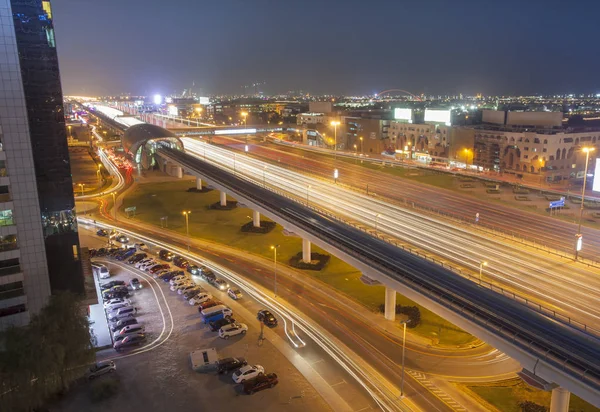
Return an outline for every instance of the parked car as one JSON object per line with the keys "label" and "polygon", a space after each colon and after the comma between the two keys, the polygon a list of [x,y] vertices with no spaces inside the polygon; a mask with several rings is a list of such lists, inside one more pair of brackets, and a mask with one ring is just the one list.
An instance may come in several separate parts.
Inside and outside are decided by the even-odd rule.
{"label": "parked car", "polygon": [[114,312],[121,308],[131,306],[131,304],[126,302],[118,302],[113,304],[107,305],[105,304],[104,308],[106,312]]}
{"label": "parked car", "polygon": [[229,286],[229,285],[225,280],[221,279],[216,279],[213,284],[216,287],[220,290],[226,290]]}
{"label": "parked car", "polygon": [[114,333],[113,336],[113,341],[115,342],[123,339],[127,336],[134,334],[140,333],[144,333],[145,328],[140,324],[133,324],[124,327],[120,330]]}
{"label": "parked car", "polygon": [[248,380],[243,383],[243,391],[247,394],[251,395],[257,392],[268,388],[272,388],[278,384],[278,377],[274,372],[269,374],[263,374],[256,377],[252,379]]}
{"label": "parked car", "polygon": [[183,281],[175,284],[170,287],[170,290],[176,292],[174,291],[178,292],[182,289],[194,284],[189,281],[190,280],[185,280]]}
{"label": "parked car", "polygon": [[196,288],[198,286],[194,283],[189,283],[187,286],[181,287],[177,289],[177,293],[181,295],[185,294],[187,292]]}
{"label": "parked car", "polygon": [[134,264],[142,260],[147,258],[147,254],[145,253],[137,253],[131,257],[127,260],[127,263],[132,264]]}
{"label": "parked car", "polygon": [[146,336],[143,334],[133,334],[135,335],[130,335],[119,341],[115,342],[113,346],[115,350],[120,351],[128,347],[141,345],[146,339]]}
{"label": "parked car", "polygon": [[204,292],[200,292],[188,300],[189,304],[192,305],[198,305],[213,299],[212,295],[209,294]]}
{"label": "parked car", "polygon": [[170,279],[169,283],[171,286],[182,281],[184,281],[188,279],[188,277],[184,274],[180,274],[182,275],[178,275]]}
{"label": "parked car", "polygon": [[168,273],[172,270],[169,269],[162,269],[152,274],[153,278],[158,278],[160,275]]}
{"label": "parked car", "polygon": [[103,229],[100,229],[95,233],[99,236],[103,237],[107,237],[109,236],[109,232],[107,230]]}
{"label": "parked car", "polygon": [[108,249],[106,248],[98,248],[95,254],[96,257],[102,257],[107,255]]}
{"label": "parked car", "polygon": [[196,285],[195,287],[183,293],[183,298],[187,301],[188,301],[204,291],[205,290]]}
{"label": "parked car", "polygon": [[115,298],[117,299],[113,299],[106,301],[108,302],[104,302],[104,308],[110,307],[112,305],[120,303],[125,303],[129,305],[131,305],[131,301],[129,299],[119,298]]}
{"label": "parked car", "polygon": [[136,278],[132,278],[130,281],[130,285],[133,290],[140,289],[143,287],[140,281],[140,279]]}
{"label": "parked car", "polygon": [[183,272],[181,271],[170,271],[168,272],[160,275],[159,278],[164,281],[166,282],[170,282],[174,277],[181,275],[183,275]]}
{"label": "parked car", "polygon": [[234,324],[223,325],[219,330],[219,337],[225,339],[229,339],[229,337],[239,335],[239,334],[244,335],[247,333],[248,328],[246,324],[240,323],[232,323]]}
{"label": "parked car", "polygon": [[153,260],[146,262],[138,267],[140,268],[139,269],[143,271],[147,271],[145,270],[147,269],[157,264],[158,264],[158,262],[154,260]]}
{"label": "parked car", "polygon": [[181,268],[185,268],[189,265],[189,261],[186,259],[180,256],[175,256],[173,259],[173,264]]}
{"label": "parked car", "polygon": [[136,250],[135,248],[128,248],[123,252],[119,254],[116,258],[118,260],[123,261],[129,258],[135,254]]}
{"label": "parked car", "polygon": [[231,358],[226,358],[218,360],[217,369],[217,373],[222,374],[234,370],[235,370],[247,365],[247,361],[243,358],[237,358],[229,357]]}
{"label": "parked car", "polygon": [[165,270],[170,268],[171,267],[167,264],[156,264],[146,269],[147,272],[151,274],[153,274],[161,270]]}
{"label": "parked car", "polygon": [[278,322],[274,315],[271,312],[267,310],[260,310],[257,314],[257,319],[262,322],[267,326],[272,327],[277,326]]}
{"label": "parked car", "polygon": [[200,274],[200,269],[198,266],[194,265],[188,265],[186,269],[187,271],[188,272],[193,275],[196,276]]}
{"label": "parked car", "polygon": [[107,290],[113,288],[114,286],[125,285],[125,282],[120,280],[115,280],[101,284],[100,285],[101,290]]}
{"label": "parked car", "polygon": [[122,244],[126,244],[129,243],[129,238],[125,235],[121,234],[114,237],[114,239],[117,243],[118,242]]}
{"label": "parked car", "polygon": [[93,262],[91,264],[93,273],[100,279],[105,279],[110,277],[110,273],[108,268],[105,265]]}
{"label": "parked car", "polygon": [[232,299],[237,300],[241,299],[242,298],[242,294],[240,290],[236,288],[229,288],[227,291],[227,293]]}
{"label": "parked car", "polygon": [[134,317],[137,311],[137,309],[133,306],[126,306],[128,307],[123,307],[116,310],[108,313],[108,321],[113,323],[117,322],[122,319]]}
{"label": "parked car", "polygon": [[129,290],[127,285],[115,285],[117,286],[113,286],[109,291],[114,292],[128,292]]}
{"label": "parked car", "polygon": [[135,266],[135,267],[139,269],[142,266],[148,263],[149,262],[153,262],[154,260],[153,258],[149,257],[144,259],[143,259],[136,263]]}
{"label": "parked car", "polygon": [[122,252],[123,249],[121,248],[115,247],[111,247],[107,252],[107,256],[112,257],[116,256],[117,254]]}
{"label": "parked car", "polygon": [[210,321],[209,324],[211,331],[216,332],[223,326],[231,324],[236,323],[236,320],[230,317],[224,317],[220,319],[215,321]]}
{"label": "parked car", "polygon": [[217,300],[211,299],[200,303],[199,304],[198,311],[201,312],[205,309],[207,309],[221,304],[223,303]]}
{"label": "parked car", "polygon": [[216,279],[216,278],[215,274],[211,271],[209,269],[206,273],[203,269],[203,271],[201,271],[201,277],[206,281],[209,283],[213,283]]}
{"label": "parked car", "polygon": [[102,375],[116,371],[116,364],[112,361],[105,361],[103,362],[99,362],[93,365],[89,370],[87,374],[87,379],[92,380]]}
{"label": "parked car", "polygon": [[137,249],[143,251],[149,251],[149,250],[148,246],[144,243],[135,243],[134,246]]}
{"label": "parked car", "polygon": [[126,298],[130,296],[130,295],[129,291],[123,292],[125,291],[117,291],[105,290],[102,295],[103,301],[108,301],[117,298]]}
{"label": "parked car", "polygon": [[234,383],[242,383],[246,381],[256,377],[264,373],[264,368],[260,365],[245,365],[239,369],[234,372],[232,376]]}
{"label": "parked car", "polygon": [[137,324],[138,322],[136,318],[127,318],[119,321],[115,324],[110,325],[110,328],[112,332],[120,331],[123,327],[134,324]]}
{"label": "parked car", "polygon": [[164,260],[169,262],[172,261],[175,255],[169,251],[163,249],[159,251],[158,255],[160,259]]}

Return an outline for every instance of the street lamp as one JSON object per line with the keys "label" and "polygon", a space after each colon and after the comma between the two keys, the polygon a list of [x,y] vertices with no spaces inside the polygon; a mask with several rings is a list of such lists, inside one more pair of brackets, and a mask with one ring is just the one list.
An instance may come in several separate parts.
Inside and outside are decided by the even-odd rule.
{"label": "street lamp", "polygon": [[186,231],[187,241],[187,245],[188,253],[190,250],[190,246],[189,227],[189,214],[191,214],[191,211],[184,211],[182,212],[185,217],[186,225]]}
{"label": "street lamp", "polygon": [[470,150],[466,148],[464,149],[465,155],[465,164],[467,168],[468,165],[468,155],[470,151]]}
{"label": "street lamp", "polygon": [[407,324],[410,320],[405,320],[400,322],[403,326],[403,337],[402,358],[402,364],[401,385],[401,392],[400,397],[403,398],[404,396],[404,387],[405,365],[405,352],[406,334],[406,330]]}
{"label": "street lamp", "polygon": [[364,153],[363,148],[363,137],[359,137],[361,149],[361,154],[363,154]]}
{"label": "street lamp", "polygon": [[488,265],[486,261],[482,261],[481,263],[480,261],[479,272],[479,283],[481,284],[482,279],[482,275],[483,267]]}
{"label": "street lamp", "polygon": [[582,190],[582,196],[580,210],[579,220],[578,227],[578,231],[576,235],[575,260],[579,259],[578,258],[578,253],[581,248],[582,244],[582,238],[581,229],[582,219],[584,208],[585,189],[586,187],[588,166],[589,160],[589,154],[596,149],[593,147],[583,147],[582,150],[586,155],[584,173],[584,178]]}
{"label": "street lamp", "polygon": [[71,131],[72,127],[70,124],[68,127],[69,133],[69,137],[72,137],[72,133]]}
{"label": "street lamp", "polygon": [[334,180],[337,185],[337,180],[339,176],[339,172],[338,169],[334,169]]}
{"label": "street lamp", "polygon": [[116,203],[115,192],[113,192],[111,193],[113,200],[113,211],[115,223],[117,220],[117,210]]}
{"label": "street lamp", "polygon": [[306,193],[307,197],[306,195],[307,201],[307,208],[309,205],[309,190],[311,187],[311,185],[307,185],[307,189]]}
{"label": "street lamp", "polygon": [[273,245],[275,246],[271,246],[271,248],[274,252],[274,296],[277,297],[277,249],[281,246],[279,245]]}
{"label": "street lamp", "polygon": [[337,126],[341,124],[340,123],[339,121],[333,121],[332,120],[331,125],[334,126],[334,161],[337,157]]}
{"label": "street lamp", "polygon": [[81,196],[84,196],[84,189],[85,183],[81,183],[77,184],[81,187]]}
{"label": "street lamp", "polygon": [[244,121],[244,128],[248,127],[247,126],[247,120],[248,112],[241,112],[241,116],[243,117]]}

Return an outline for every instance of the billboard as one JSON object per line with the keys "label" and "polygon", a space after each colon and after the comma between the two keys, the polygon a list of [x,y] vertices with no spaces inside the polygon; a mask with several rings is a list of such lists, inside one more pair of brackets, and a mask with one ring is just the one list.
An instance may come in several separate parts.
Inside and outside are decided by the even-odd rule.
{"label": "billboard", "polygon": [[394,111],[394,119],[399,120],[405,120],[412,121],[412,109],[406,108],[395,108]]}
{"label": "billboard", "polygon": [[595,170],[593,182],[593,186],[592,190],[598,192],[600,192],[600,158],[596,158],[595,166]]}
{"label": "billboard", "polygon": [[452,125],[451,124],[451,110],[426,109],[425,112],[424,121],[427,122],[443,123],[448,126]]}

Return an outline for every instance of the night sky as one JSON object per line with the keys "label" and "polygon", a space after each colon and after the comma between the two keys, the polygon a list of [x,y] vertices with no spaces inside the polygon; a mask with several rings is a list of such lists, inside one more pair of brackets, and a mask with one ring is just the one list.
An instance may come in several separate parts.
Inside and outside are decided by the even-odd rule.
{"label": "night sky", "polygon": [[426,94],[482,93],[487,94],[600,93],[599,1],[522,0],[518,1],[424,0],[210,0],[52,0],[64,94],[111,94],[124,92],[146,94],[180,92],[194,83],[203,94],[244,93],[242,86],[257,82],[267,82],[259,89],[270,94],[296,90],[319,94],[370,94],[393,87]]}

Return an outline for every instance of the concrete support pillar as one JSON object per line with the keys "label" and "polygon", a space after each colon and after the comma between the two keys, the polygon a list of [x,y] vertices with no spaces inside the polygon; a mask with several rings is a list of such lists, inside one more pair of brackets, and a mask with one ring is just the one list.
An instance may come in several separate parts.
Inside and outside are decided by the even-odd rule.
{"label": "concrete support pillar", "polygon": [[570,392],[562,387],[558,387],[552,390],[550,412],[569,412]]}
{"label": "concrete support pillar", "polygon": [[303,262],[308,263],[312,262],[311,261],[311,243],[310,241],[306,239],[302,239],[302,258]]}
{"label": "concrete support pillar", "polygon": [[202,182],[201,178],[197,177],[196,180],[196,189],[198,190],[202,190]]}
{"label": "concrete support pillar", "polygon": [[220,194],[220,205],[223,206],[227,206],[226,193],[227,192],[221,191]]}
{"label": "concrete support pillar", "polygon": [[386,287],[385,292],[385,309],[384,314],[386,319],[393,321],[395,320],[396,312],[395,313],[396,305],[396,292],[393,288]]}
{"label": "concrete support pillar", "polygon": [[175,176],[178,178],[183,178],[183,171],[182,167],[178,166],[176,166],[175,169]]}
{"label": "concrete support pillar", "polygon": [[260,227],[260,213],[257,211],[253,211],[253,226],[256,227]]}

